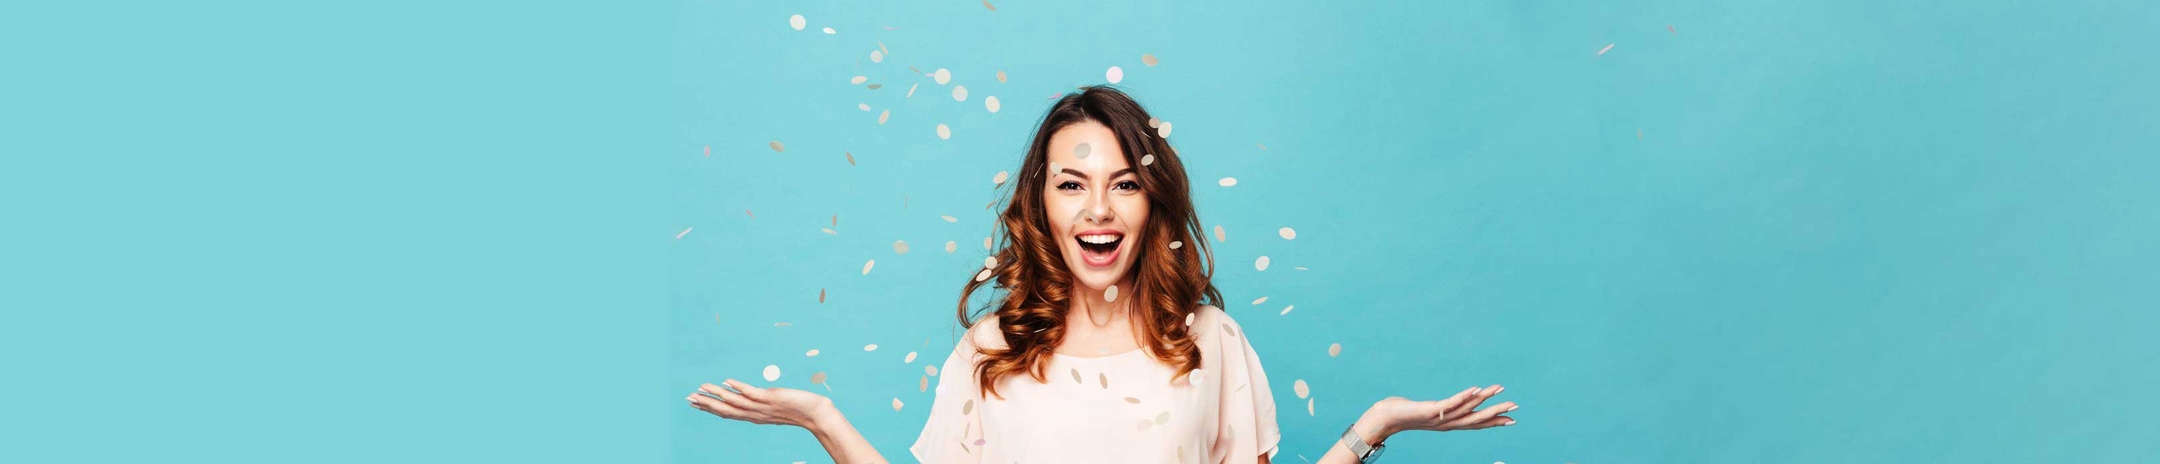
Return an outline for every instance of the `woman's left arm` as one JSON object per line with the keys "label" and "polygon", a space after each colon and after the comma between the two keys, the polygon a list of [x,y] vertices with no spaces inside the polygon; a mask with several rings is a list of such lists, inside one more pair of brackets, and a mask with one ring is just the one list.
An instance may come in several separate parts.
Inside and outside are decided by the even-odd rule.
{"label": "woman's left arm", "polygon": [[[1433,401],[1414,401],[1399,397],[1387,398],[1376,403],[1351,426],[1351,430],[1371,445],[1379,445],[1392,435],[1405,431],[1420,430],[1440,431],[1473,430],[1514,424],[1514,419],[1504,415],[1518,408],[1512,401],[1478,409],[1485,401],[1503,390],[1498,384],[1488,387],[1467,389],[1449,398]],[[1338,438],[1318,463],[1323,464],[1359,464],[1359,458]],[[1267,464],[1267,460],[1263,457],[1261,464]]]}

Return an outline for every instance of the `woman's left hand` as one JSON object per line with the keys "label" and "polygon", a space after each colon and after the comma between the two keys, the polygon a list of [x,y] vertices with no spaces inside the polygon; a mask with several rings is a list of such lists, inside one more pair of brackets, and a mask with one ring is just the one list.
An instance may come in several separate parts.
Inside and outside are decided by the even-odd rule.
{"label": "woman's left hand", "polygon": [[686,398],[693,407],[724,418],[760,424],[792,425],[815,431],[815,423],[836,411],[829,398],[807,391],[776,387],[770,388],[759,388],[731,379],[722,382],[727,388],[708,383],[701,385],[698,392]]}

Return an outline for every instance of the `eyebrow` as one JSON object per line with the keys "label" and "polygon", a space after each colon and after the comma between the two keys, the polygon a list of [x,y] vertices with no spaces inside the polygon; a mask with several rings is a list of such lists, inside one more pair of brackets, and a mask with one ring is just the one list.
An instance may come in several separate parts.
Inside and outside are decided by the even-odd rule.
{"label": "eyebrow", "polygon": [[[1084,180],[1090,180],[1090,177],[1084,173],[1071,168],[1062,168],[1061,172],[1073,175]],[[1131,168],[1125,168],[1111,173],[1110,178],[1115,178],[1135,171]]]}

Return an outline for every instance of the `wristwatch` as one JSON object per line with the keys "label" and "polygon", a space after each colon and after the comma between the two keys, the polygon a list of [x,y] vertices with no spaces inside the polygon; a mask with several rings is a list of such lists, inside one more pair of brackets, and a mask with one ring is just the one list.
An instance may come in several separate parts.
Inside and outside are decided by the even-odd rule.
{"label": "wristwatch", "polygon": [[1367,443],[1355,430],[1354,426],[1347,428],[1340,440],[1362,464],[1369,464],[1377,462],[1385,447],[1384,445],[1376,445]]}

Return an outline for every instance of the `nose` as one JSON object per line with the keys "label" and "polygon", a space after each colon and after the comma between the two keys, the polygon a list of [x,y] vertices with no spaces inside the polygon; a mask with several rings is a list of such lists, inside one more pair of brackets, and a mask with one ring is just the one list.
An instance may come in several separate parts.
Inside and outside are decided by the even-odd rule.
{"label": "nose", "polygon": [[1091,192],[1080,214],[1083,223],[1095,225],[1106,224],[1115,218],[1107,192],[1098,189]]}

